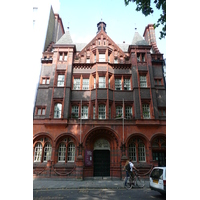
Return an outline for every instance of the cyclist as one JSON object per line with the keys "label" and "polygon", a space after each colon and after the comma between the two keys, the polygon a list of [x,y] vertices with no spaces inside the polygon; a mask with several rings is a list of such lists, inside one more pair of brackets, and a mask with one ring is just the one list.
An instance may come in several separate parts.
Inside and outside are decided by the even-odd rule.
{"label": "cyclist", "polygon": [[130,172],[129,173],[132,178],[133,181],[134,179],[133,169],[137,170],[135,171],[140,171],[134,166],[133,161],[131,158],[129,162],[130,166]]}

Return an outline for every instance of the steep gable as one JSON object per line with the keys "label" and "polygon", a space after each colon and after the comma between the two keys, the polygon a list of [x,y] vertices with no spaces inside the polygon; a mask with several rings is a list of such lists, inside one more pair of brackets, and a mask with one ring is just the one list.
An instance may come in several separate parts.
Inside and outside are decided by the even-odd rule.
{"label": "steep gable", "polygon": [[89,50],[91,48],[93,52],[96,48],[97,49],[101,52],[107,49],[111,52],[114,51],[114,52],[118,52],[118,55],[124,57],[125,55],[124,51],[103,31],[105,30],[100,30],[102,31],[98,32],[96,36],[82,49],[80,53],[77,54],[81,57],[85,54],[85,51]]}

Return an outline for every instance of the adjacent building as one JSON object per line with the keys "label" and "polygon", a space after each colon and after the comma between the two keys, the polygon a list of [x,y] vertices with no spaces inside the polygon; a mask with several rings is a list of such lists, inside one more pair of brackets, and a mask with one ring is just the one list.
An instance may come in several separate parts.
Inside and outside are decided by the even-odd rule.
{"label": "adjacent building", "polygon": [[64,27],[62,23],[62,19],[60,18],[58,14],[54,14],[54,12],[51,3],[47,1],[43,2],[45,1],[34,0],[33,3],[33,29],[32,48],[34,53],[32,59],[35,74],[34,75],[34,81],[35,87],[33,93],[33,108],[36,100],[37,89],[39,81],[41,69],[41,59],[42,53],[46,50],[48,46],[57,42],[65,32]]}
{"label": "adjacent building", "polygon": [[143,35],[145,39],[135,30],[131,44],[118,44],[109,37],[106,30],[106,23],[101,21],[97,25],[97,32],[88,44],[80,43],[74,43],[71,37],[69,28],[65,33],[56,43],[51,45],[45,49],[41,60],[42,64],[40,81],[37,93],[33,123],[33,170],[34,176],[84,179],[90,177],[101,177],[122,178],[125,174],[123,167],[127,159],[132,159],[136,167],[140,169],[140,174],[146,176],[153,166],[166,166],[166,92],[163,75],[163,56],[159,51],[156,44],[155,36],[155,32],[152,24],[146,27]]}

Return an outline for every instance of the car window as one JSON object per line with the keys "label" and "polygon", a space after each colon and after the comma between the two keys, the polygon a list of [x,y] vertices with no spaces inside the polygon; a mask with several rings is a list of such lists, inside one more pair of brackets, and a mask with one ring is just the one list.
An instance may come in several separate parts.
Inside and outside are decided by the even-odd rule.
{"label": "car window", "polygon": [[154,179],[163,179],[163,169],[154,169],[151,174],[150,177]]}

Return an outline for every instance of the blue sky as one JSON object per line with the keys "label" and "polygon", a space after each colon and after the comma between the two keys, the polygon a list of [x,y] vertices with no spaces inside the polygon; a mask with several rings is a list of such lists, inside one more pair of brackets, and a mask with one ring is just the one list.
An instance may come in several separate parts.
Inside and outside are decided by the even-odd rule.
{"label": "blue sky", "polygon": [[[53,8],[54,12],[59,14],[62,19],[63,24],[66,32],[68,25],[70,28],[70,32],[73,42],[80,42],[87,43],[91,41],[95,36],[97,31],[97,23],[102,20],[107,24],[106,30],[109,37],[116,43],[123,43],[124,40],[126,44],[131,44],[135,31],[135,27],[137,27],[137,30],[141,36],[143,36],[144,30],[147,25],[155,23],[161,14],[161,10],[155,9],[154,13],[150,16],[146,17],[140,12],[135,11],[136,5],[132,2],[126,7],[123,0],[75,0],[77,1],[69,0],[52,0]],[[166,59],[166,39],[159,40],[161,27],[158,28],[156,28],[156,35],[157,45],[161,53],[163,53]]]}

